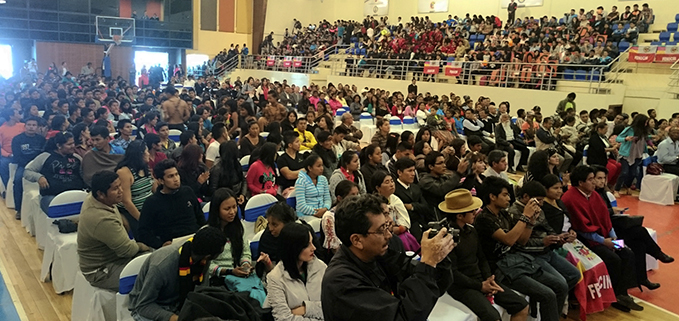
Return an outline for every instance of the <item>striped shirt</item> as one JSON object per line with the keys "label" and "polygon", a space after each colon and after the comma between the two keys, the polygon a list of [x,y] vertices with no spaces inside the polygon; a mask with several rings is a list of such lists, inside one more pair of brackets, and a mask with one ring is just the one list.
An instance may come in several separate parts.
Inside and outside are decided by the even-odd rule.
{"label": "striped shirt", "polygon": [[300,171],[295,184],[296,206],[298,216],[313,215],[316,213],[315,209],[323,208],[330,209],[331,205],[331,202],[328,182],[325,176],[321,175],[317,176],[317,184],[314,184],[312,180],[305,171]]}
{"label": "striped shirt", "polygon": [[[131,190],[131,196],[132,202],[137,209],[141,212],[142,206],[144,202],[148,197],[152,195],[153,180],[152,175],[140,176],[138,172],[132,172],[134,180],[130,188]],[[119,203],[118,206],[120,210],[126,211],[122,203]]]}

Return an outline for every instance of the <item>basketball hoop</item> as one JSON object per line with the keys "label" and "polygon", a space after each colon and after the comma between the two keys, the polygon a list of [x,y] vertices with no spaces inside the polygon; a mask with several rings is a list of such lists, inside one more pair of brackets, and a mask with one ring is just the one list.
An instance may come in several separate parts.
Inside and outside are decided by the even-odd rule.
{"label": "basketball hoop", "polygon": [[120,45],[122,41],[121,42],[122,38],[121,35],[113,35],[112,37],[113,41],[116,45]]}

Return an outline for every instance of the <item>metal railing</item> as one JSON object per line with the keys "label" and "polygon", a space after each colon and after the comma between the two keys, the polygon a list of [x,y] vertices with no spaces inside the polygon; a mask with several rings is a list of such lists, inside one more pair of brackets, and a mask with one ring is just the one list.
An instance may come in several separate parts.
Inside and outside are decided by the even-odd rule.
{"label": "metal railing", "polygon": [[601,88],[605,83],[605,77],[604,73],[610,70],[612,64],[602,65],[586,65],[543,63],[521,63],[477,62],[471,61],[446,63],[446,61],[436,62],[412,60],[378,59],[355,59],[350,57],[345,59],[344,63],[332,64],[331,75],[342,76],[409,80],[413,78],[424,81],[513,88],[521,88],[543,90],[557,90],[557,80],[570,80],[570,82],[562,82],[558,84],[559,88],[574,88],[585,89],[591,93],[607,92],[609,87]]}
{"label": "metal railing", "polygon": [[679,99],[679,60],[677,60],[670,66],[670,70],[672,70],[672,74],[670,76],[670,80],[668,86],[668,91],[675,99]]}
{"label": "metal railing", "polygon": [[609,76],[606,80],[607,83],[619,83],[620,75],[626,73],[630,72],[631,68],[631,63],[625,59],[622,59],[623,57],[628,58],[631,47],[631,46],[621,53],[609,64],[611,67],[609,72]]}

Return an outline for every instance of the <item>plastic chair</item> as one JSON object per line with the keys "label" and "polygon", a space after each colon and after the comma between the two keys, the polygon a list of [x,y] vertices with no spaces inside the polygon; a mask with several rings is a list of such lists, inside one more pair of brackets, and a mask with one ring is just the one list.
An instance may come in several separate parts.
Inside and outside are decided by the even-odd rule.
{"label": "plastic chair", "polygon": [[662,46],[663,44],[663,42],[659,41],[653,41],[652,40],[651,45],[658,46]]}
{"label": "plastic chair", "polygon": [[583,148],[582,159],[583,165],[588,165],[587,163],[588,155],[588,151],[589,145],[585,145],[584,150]]}
{"label": "plastic chair", "polygon": [[245,207],[243,221],[246,239],[250,240],[255,234],[254,229],[255,223],[258,217],[265,215],[267,209],[277,202],[277,198],[269,194],[265,193],[253,196],[247,203]]}
{"label": "plastic chair", "polygon": [[600,79],[600,71],[598,70],[592,70],[590,75],[589,76],[590,80],[593,81],[599,81]]}
{"label": "plastic chair", "polygon": [[77,246],[77,233],[70,233],[66,234],[60,233],[56,225],[51,223],[56,219],[78,218],[83,202],[89,193],[78,190],[64,191],[58,195],[51,201],[47,216],[37,222],[43,221],[46,225],[47,237],[46,239],[40,278],[44,283],[47,279],[48,275],[52,275],[52,284],[56,293],[63,293],[72,290],[74,286],[76,273],[79,269],[78,263]]}
{"label": "plastic chair", "polygon": [[575,78],[575,70],[569,69],[565,69],[564,72],[564,77],[563,75],[564,80],[574,80]]}
{"label": "plastic chair", "polygon": [[122,271],[120,277],[119,290],[116,296],[116,311],[117,321],[134,321],[129,310],[129,303],[128,296],[133,288],[140,270],[143,265],[150,255],[150,253],[136,257],[128,263]]}
{"label": "plastic chair", "polygon": [[625,51],[630,47],[630,43],[626,41],[622,41],[618,44],[619,52],[621,52],[621,53]]}
{"label": "plastic chair", "polygon": [[671,22],[673,23],[668,23],[667,27],[667,31],[670,32],[677,32],[679,25],[677,22]]}
{"label": "plastic chair", "polygon": [[673,40],[674,42],[679,41],[679,32],[675,32],[673,35]]}
{"label": "plastic chair", "polygon": [[471,34],[473,35],[470,35],[469,39],[470,43],[472,41],[476,41],[478,38],[479,37],[475,34]]}
{"label": "plastic chair", "polygon": [[676,14],[675,17],[675,22],[679,23],[679,14]]}
{"label": "plastic chair", "polygon": [[[558,25],[562,25],[565,24],[565,20],[564,18],[560,18],[558,22],[560,24]],[[616,27],[617,29],[617,24]]]}
{"label": "plastic chair", "polygon": [[478,36],[477,34],[477,39],[479,42],[483,42],[485,39],[485,35],[481,34],[479,34]]}
{"label": "plastic chair", "polygon": [[169,139],[177,143],[180,143],[180,136],[182,132],[180,130],[174,129],[170,129],[169,132]]}
{"label": "plastic chair", "polygon": [[137,136],[138,132],[138,130],[137,126],[133,125],[132,126],[132,136]]}
{"label": "plastic chair", "polygon": [[[678,44],[678,42],[676,41],[672,41],[665,44],[668,46],[674,46]],[[675,38],[675,39],[679,40],[679,37]]]}
{"label": "plastic chair", "polygon": [[661,32],[659,35],[659,41],[662,42],[666,42],[670,41],[671,33],[669,32]]}

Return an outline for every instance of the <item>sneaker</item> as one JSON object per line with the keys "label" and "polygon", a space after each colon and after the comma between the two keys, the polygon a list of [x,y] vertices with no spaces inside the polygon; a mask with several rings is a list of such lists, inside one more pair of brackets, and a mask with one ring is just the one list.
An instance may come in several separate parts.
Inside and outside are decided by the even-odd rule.
{"label": "sneaker", "polygon": [[21,220],[21,212],[19,211],[17,211],[15,215],[15,219],[17,220]]}

